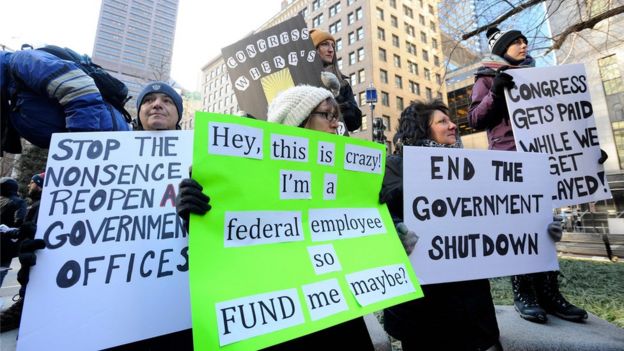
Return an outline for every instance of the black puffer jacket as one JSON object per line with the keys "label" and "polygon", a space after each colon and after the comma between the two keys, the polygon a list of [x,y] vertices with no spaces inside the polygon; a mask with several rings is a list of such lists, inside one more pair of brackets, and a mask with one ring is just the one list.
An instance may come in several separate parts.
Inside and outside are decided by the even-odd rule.
{"label": "black puffer jacket", "polygon": [[[358,106],[356,101],[350,84],[346,83],[347,84],[342,84],[338,96],[336,96],[336,100],[339,105],[341,114],[344,121],[349,132],[350,131],[354,131],[360,128],[362,123],[362,113]],[[343,76],[343,80],[344,79],[348,78]]]}
{"label": "black puffer jacket", "polygon": [[[499,332],[488,279],[426,285],[422,286],[424,297],[391,307],[384,310],[384,326],[386,331],[395,338],[415,345],[431,345],[440,350],[484,350],[498,342]],[[393,218],[403,219],[403,158],[399,154],[387,157],[384,179],[379,201],[386,202]]]}

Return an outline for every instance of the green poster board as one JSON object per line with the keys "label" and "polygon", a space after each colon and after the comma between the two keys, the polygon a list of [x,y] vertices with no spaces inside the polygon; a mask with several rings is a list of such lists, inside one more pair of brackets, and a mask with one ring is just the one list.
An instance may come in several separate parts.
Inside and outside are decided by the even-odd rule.
{"label": "green poster board", "polygon": [[197,112],[194,141],[193,176],[210,196],[212,208],[206,215],[191,217],[189,252],[191,299],[195,350],[255,350],[296,338],[399,303],[421,297],[422,293],[386,207],[377,202],[383,176],[385,152],[384,145],[309,130],[238,117]]}

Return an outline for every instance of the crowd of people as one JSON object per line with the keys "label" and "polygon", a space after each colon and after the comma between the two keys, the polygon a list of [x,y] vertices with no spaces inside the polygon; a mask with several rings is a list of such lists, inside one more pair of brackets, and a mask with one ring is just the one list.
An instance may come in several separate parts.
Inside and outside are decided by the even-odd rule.
{"label": "crowd of people", "polygon": [[[403,350],[415,350],[421,345],[437,345],[439,349],[466,350],[503,350],[488,279],[423,285],[424,297],[386,309],[384,313],[384,327],[389,334],[401,341]],[[323,88],[304,85],[292,87],[279,94],[268,106],[268,122],[332,133],[346,134],[361,127],[362,115],[347,79],[338,68],[335,47],[336,41],[331,34],[314,28],[310,35],[323,66]],[[132,130],[124,119],[98,95],[96,85],[71,62],[57,59],[45,52],[31,50],[13,54],[0,54],[0,62],[17,70],[27,60],[55,64],[57,74],[43,77],[25,77],[24,82],[34,85],[23,96],[24,100],[47,107],[68,124],[61,126],[57,120],[53,126],[64,131]],[[527,38],[518,30],[501,31],[493,27],[487,34],[492,55],[487,57],[476,73],[469,118],[472,127],[487,130],[490,149],[515,151],[515,144],[503,93],[504,89],[513,87],[513,79],[505,70],[532,66],[534,62],[527,52]],[[401,114],[395,140],[398,152],[386,158],[386,166],[379,202],[387,204],[407,255],[411,253],[418,240],[417,233],[403,224],[403,146],[417,146],[448,148],[463,148],[458,129],[449,116],[448,109],[441,101],[415,102],[409,104]],[[38,206],[45,178],[45,173],[36,173],[27,186],[28,202],[18,195],[18,185],[15,179],[2,177],[0,202],[2,225],[1,283],[13,258],[19,257],[22,267],[17,277],[22,285],[17,302],[1,314],[0,326],[3,331],[17,328],[28,281],[28,271],[36,262],[36,250],[45,249],[42,241],[35,238]],[[560,293],[558,287],[558,271],[511,277],[515,308],[523,319],[542,323],[547,321],[547,313],[578,322],[587,318],[586,311],[569,303]],[[146,85],[137,99],[136,129],[149,131],[178,130],[183,110],[182,97],[166,82],[151,82]],[[360,350],[373,350],[373,345],[362,317],[268,348],[274,350],[320,349],[326,347]],[[180,183],[176,205],[178,215],[188,224],[190,213],[203,215],[219,204],[210,202],[209,195],[199,183],[189,177]],[[193,346],[191,329],[112,348],[116,350],[191,350]],[[12,113],[7,119],[9,133],[24,127],[23,114]],[[555,240],[561,237],[561,225],[555,220],[546,230]],[[81,114],[92,114],[97,111],[100,123],[81,124]]]}

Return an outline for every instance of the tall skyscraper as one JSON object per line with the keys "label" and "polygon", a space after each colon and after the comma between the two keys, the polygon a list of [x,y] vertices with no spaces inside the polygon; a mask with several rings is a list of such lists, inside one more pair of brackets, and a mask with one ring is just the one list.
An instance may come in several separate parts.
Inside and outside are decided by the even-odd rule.
{"label": "tall skyscraper", "polygon": [[145,82],[153,80],[168,80],[170,71],[178,8],[178,0],[132,0],[128,1],[112,0],[102,0],[92,60],[126,83],[132,96],[136,98]]}
{"label": "tall skyscraper", "polygon": [[[374,111],[374,117],[382,118],[387,127],[386,136],[390,141],[395,132],[400,113],[414,99],[446,98],[446,88],[443,82],[444,60],[442,52],[438,16],[438,0],[284,0],[280,11],[257,30],[263,30],[299,14],[303,16],[309,28],[319,28],[332,34],[336,40],[336,52],[339,68],[349,79],[357,102],[363,114],[362,128],[350,135],[357,138],[371,139],[371,111],[365,100],[365,89],[372,84],[378,91],[378,102]],[[231,113],[239,110],[222,56],[218,56],[202,67],[202,87],[203,109],[210,112]]]}

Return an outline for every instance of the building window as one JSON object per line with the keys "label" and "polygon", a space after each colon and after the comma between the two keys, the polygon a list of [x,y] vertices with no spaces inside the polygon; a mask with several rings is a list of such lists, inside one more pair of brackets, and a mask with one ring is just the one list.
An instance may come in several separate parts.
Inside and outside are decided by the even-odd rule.
{"label": "building window", "polygon": [[386,92],[382,91],[381,94],[381,102],[383,106],[389,106],[389,94]]}
{"label": "building window", "polygon": [[440,85],[441,85],[442,81],[441,80],[441,75],[436,73],[436,83]]}
{"label": "building window", "polygon": [[405,32],[409,35],[411,36],[415,36],[415,30],[413,26],[406,23],[404,23],[405,28]]}
{"label": "building window", "polygon": [[418,75],[418,64],[415,63],[408,60],[408,66],[409,72],[415,75]]}
{"label": "building window", "polygon": [[337,39],[336,41],[336,45],[335,49],[336,51],[340,51],[342,48],[342,39]]}
{"label": "building window", "polygon": [[440,65],[440,60],[438,56],[434,55],[434,65],[439,67]]}
{"label": "building window", "polygon": [[402,89],[403,88],[402,81],[402,77],[398,75],[395,75],[395,87]]}
{"label": "building window", "polygon": [[432,48],[434,49],[438,49],[438,43],[437,39],[433,38],[432,39]]}
{"label": "building window", "polygon": [[377,36],[379,40],[385,41],[385,30],[383,28],[379,27],[377,29]]}
{"label": "building window", "polygon": [[424,75],[425,79],[430,81],[431,79],[431,77],[430,70],[426,68],[424,70]]}
{"label": "building window", "polygon": [[337,61],[338,67],[341,71],[343,68],[343,62],[342,58],[339,58]]}
{"label": "building window", "polygon": [[382,9],[378,8],[376,8],[376,12],[377,16],[378,19],[383,21],[384,19],[384,11]]}
{"label": "building window", "polygon": [[361,106],[365,105],[366,103],[366,93],[367,92],[363,91],[358,94],[359,104]]}
{"label": "building window", "polygon": [[366,70],[362,69],[358,71],[358,75],[359,83],[364,83],[365,81],[365,71]]}
{"label": "building window", "polygon": [[356,20],[359,20],[363,18],[363,11],[361,7],[357,9],[356,10],[355,12],[356,16]]}
{"label": "building window", "polygon": [[425,24],[425,17],[423,15],[419,15],[419,23],[424,26]]}
{"label": "building window", "polygon": [[308,8],[306,7],[302,9],[299,13],[300,14],[305,18],[307,18],[308,12]]}
{"label": "building window", "polygon": [[382,115],[382,118],[384,125],[388,131],[389,131],[391,127],[390,122],[390,116],[384,115]]}
{"label": "building window", "polygon": [[430,100],[432,99],[432,90],[430,88],[426,88],[426,97],[429,101]]}
{"label": "building window", "polygon": [[317,16],[313,19],[313,27],[319,27],[323,22],[323,14],[321,14]]}
{"label": "building window", "polygon": [[396,99],[396,106],[399,111],[402,111],[404,108],[404,101],[402,97],[397,96]]}
{"label": "building window", "polygon": [[389,4],[391,7],[396,9],[396,0],[389,0]]}
{"label": "building window", "polygon": [[385,84],[389,83],[388,82],[388,74],[386,70],[380,69],[380,81]]}
{"label": "building window", "polygon": [[382,48],[379,48],[379,58],[380,60],[385,62],[387,61],[386,54],[386,50]]}
{"label": "building window", "polygon": [[413,94],[420,95],[420,86],[419,84],[415,82],[410,80],[409,83],[409,88],[410,90]]}
{"label": "building window", "polygon": [[413,10],[409,7],[405,5],[403,7],[404,13],[407,17],[412,18],[413,18]]}
{"label": "building window", "polygon": [[329,7],[329,17],[333,17],[334,16],[341,11],[341,7],[340,2],[337,2],[337,3]]}
{"label": "building window", "polygon": [[320,7],[320,0],[314,0],[312,3],[312,11],[315,11],[319,9]]}
{"label": "building window", "polygon": [[393,62],[395,67],[400,68],[401,66],[401,60],[400,56],[395,54],[394,56],[393,54]]}
{"label": "building window", "polygon": [[363,48],[359,48],[357,51],[358,55],[358,61],[360,61],[360,62],[364,60],[365,56],[365,52]]}
{"label": "building window", "polygon": [[391,16],[391,25],[396,28],[398,28],[398,21],[397,17],[396,17],[392,15]]}
{"label": "building window", "polygon": [[361,27],[357,29],[357,40],[363,40],[364,38],[364,31],[363,27]]}
{"label": "building window", "polygon": [[618,64],[616,55],[612,55],[605,57],[598,60],[600,74],[603,85],[604,90],[606,95],[612,95],[618,93],[624,92],[624,87],[622,81],[621,74],[618,68]]}
{"label": "building window", "polygon": [[349,75],[350,81],[351,86],[355,86],[357,83],[357,77],[355,73],[353,73]]}
{"label": "building window", "polygon": [[349,44],[353,44],[355,41],[355,34],[354,32],[350,32],[348,35],[348,40]]}
{"label": "building window", "polygon": [[356,56],[355,52],[351,52],[350,54],[349,52],[349,63],[350,65],[354,65],[356,62]]}
{"label": "building window", "polygon": [[427,51],[423,49],[422,52],[422,56],[423,60],[428,62],[429,60],[429,56],[428,51]]}
{"label": "building window", "polygon": [[342,27],[340,19],[329,26],[329,30],[330,34],[334,34],[341,30]]}
{"label": "building window", "polygon": [[355,16],[353,12],[351,12],[347,15],[348,23],[349,25],[353,24],[355,21]]}
{"label": "building window", "polygon": [[432,5],[428,5],[428,9],[430,14],[434,15],[434,9]]}
{"label": "building window", "polygon": [[434,22],[432,21],[430,21],[430,29],[434,32],[436,32],[436,26]]}
{"label": "building window", "polygon": [[421,31],[420,34],[421,40],[423,43],[427,43],[427,37],[426,33]]}
{"label": "building window", "polygon": [[348,6],[354,3],[355,0],[347,0],[347,4]]}
{"label": "building window", "polygon": [[392,37],[392,42],[393,46],[397,47],[398,49],[400,46],[399,41],[399,37],[393,34]]}
{"label": "building window", "polygon": [[408,41],[406,41],[406,45],[408,53],[415,55],[417,54],[417,50],[416,46],[412,43]]}

